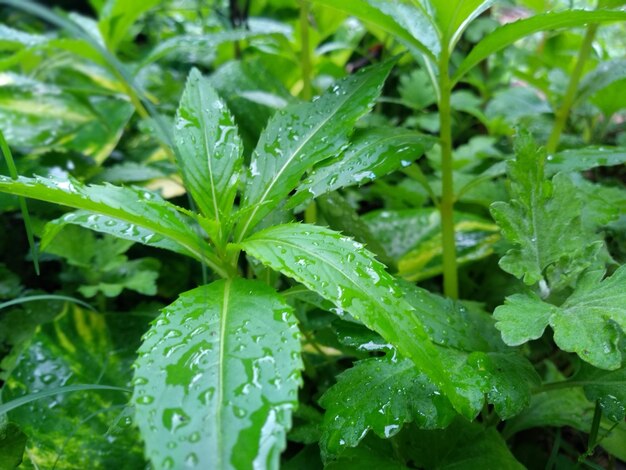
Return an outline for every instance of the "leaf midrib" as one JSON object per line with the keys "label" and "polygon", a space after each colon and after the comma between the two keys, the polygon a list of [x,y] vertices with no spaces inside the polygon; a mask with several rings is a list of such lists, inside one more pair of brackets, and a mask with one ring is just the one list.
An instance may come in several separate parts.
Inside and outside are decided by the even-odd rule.
{"label": "leaf midrib", "polygon": [[309,143],[316,135],[321,128],[332,118],[337,115],[337,114],[343,106],[356,92],[361,90],[369,80],[363,80],[357,87],[351,90],[351,93],[347,93],[343,99],[335,101],[336,105],[332,113],[331,113],[316,126],[311,131],[307,137],[294,151],[276,174],[259,200],[255,204],[256,207],[252,210],[236,242],[239,243],[245,236],[252,221],[259,209],[265,201],[267,196],[285,170],[296,157],[301,152],[305,145]]}

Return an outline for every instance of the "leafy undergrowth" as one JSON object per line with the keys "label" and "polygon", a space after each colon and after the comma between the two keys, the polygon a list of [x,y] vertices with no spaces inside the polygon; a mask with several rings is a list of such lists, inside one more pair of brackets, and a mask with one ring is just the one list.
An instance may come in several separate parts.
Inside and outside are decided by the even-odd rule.
{"label": "leafy undergrowth", "polygon": [[0,232],[0,469],[184,469],[346,469],[620,468],[626,463],[626,179],[626,129],[625,2],[504,1],[265,0],[256,2],[90,1],[71,14],[27,1],[2,1],[6,22],[0,26],[0,88],[1,146],[6,166],[0,176],[0,216],[7,230]]}

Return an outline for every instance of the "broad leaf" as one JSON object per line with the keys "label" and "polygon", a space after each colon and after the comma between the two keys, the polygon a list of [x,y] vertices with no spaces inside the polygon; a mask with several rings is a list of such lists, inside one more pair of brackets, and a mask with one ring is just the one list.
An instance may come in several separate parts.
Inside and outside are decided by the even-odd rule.
{"label": "broad leaf", "polygon": [[584,26],[591,23],[599,23],[621,21],[626,21],[626,12],[602,10],[591,11],[581,10],[568,10],[560,12],[552,12],[534,16],[501,26],[489,34],[478,43],[458,67],[452,78],[452,82],[457,82],[472,68],[486,58],[522,38],[538,32],[562,28],[568,28]]}
{"label": "broad leaf", "polygon": [[105,5],[100,13],[99,29],[110,50],[115,51],[128,34],[136,20],[143,14],[159,3],[159,0],[147,0],[140,2],[128,2],[124,0],[109,0]]}
{"label": "broad leaf", "polygon": [[9,420],[19,425],[28,438],[26,455],[36,467],[61,469],[90,468],[141,467],[145,465],[139,437],[128,416],[122,418],[129,394],[115,390],[83,390],[64,394],[62,390],[75,384],[104,384],[127,388],[132,378],[131,366],[141,333],[145,329],[146,318],[132,315],[104,315],[69,306],[60,317],[53,322],[42,325],[31,339],[23,345],[16,365],[11,372],[2,391],[2,401],[6,403],[39,392],[48,394],[8,412]]}
{"label": "broad leaf", "polygon": [[578,149],[569,149],[547,157],[546,170],[546,174],[554,174],[560,172],[572,172],[585,171],[602,166],[614,166],[626,163],[626,147],[592,147],[591,146]]}
{"label": "broad leaf", "polygon": [[615,422],[623,422],[626,415],[626,366],[613,371],[607,371],[591,367],[583,363],[583,367],[570,379],[574,382],[583,384],[585,393],[588,399],[594,403],[598,399],[605,415],[611,420]]}
{"label": "broad leaf", "polygon": [[356,121],[370,110],[381,91],[383,83],[395,61],[391,60],[362,70],[340,81],[315,101],[291,106],[277,112],[271,119],[261,137],[251,159],[247,182],[241,206],[242,210],[250,209],[237,226],[236,240],[241,241],[245,235],[279,204],[299,182],[303,174],[316,163],[334,156],[345,149]]}
{"label": "broad leaf", "polygon": [[589,98],[599,91],[616,82],[626,78],[626,60],[621,59],[603,62],[594,70],[584,77],[579,86],[577,100],[582,101]]}
{"label": "broad leaf", "polygon": [[269,228],[256,233],[240,244],[246,252],[276,270],[296,280],[333,303],[337,307],[333,310],[340,316],[347,312],[373,330],[377,332],[406,357],[410,358],[443,391],[458,410],[470,414],[474,412],[458,397],[438,359],[437,350],[429,340],[422,324],[415,315],[413,309],[403,298],[394,278],[386,272],[383,265],[375,260],[372,254],[364,249],[363,245],[328,229],[317,226],[301,224],[286,224]]}
{"label": "broad leaf", "polygon": [[491,213],[502,230],[503,235],[513,246],[500,261],[500,267],[530,285],[539,284],[543,296],[547,296],[551,290],[561,289],[574,282],[578,274],[590,265],[601,245],[597,235],[582,223],[582,202],[574,185],[567,175],[557,174],[551,182],[543,178],[546,159],[545,151],[538,149],[529,135],[523,134],[516,140],[516,159],[510,162],[508,169],[511,182],[511,202],[494,202],[491,207]]}
{"label": "broad leaf", "polygon": [[178,150],[178,161],[186,186],[203,214],[219,223],[226,224],[235,198],[242,162],[242,146],[232,117],[223,102],[209,83],[196,68],[191,70],[178,110],[174,131],[174,137]]}
{"label": "broad leaf", "polygon": [[622,343],[626,326],[626,266],[621,266],[613,275],[602,280],[603,271],[592,271],[585,274],[579,282],[573,294],[559,307],[542,302],[539,298],[518,294],[507,298],[506,303],[495,310],[494,315],[498,322],[496,326],[502,333],[503,340],[508,344],[515,345],[540,337],[546,326],[550,325],[554,331],[554,341],[563,350],[577,353],[582,359],[598,368],[612,370],[618,369],[623,362]]}
{"label": "broad leaf", "polygon": [[134,401],[136,405],[136,420],[146,444],[146,454],[156,468],[174,468],[181,463],[196,468],[260,468],[277,469],[281,452],[285,447],[285,434],[291,425],[291,411],[296,406],[301,367],[299,333],[292,310],[276,292],[260,282],[238,279],[216,282],[184,293],[158,317],[145,337],[136,363]]}
{"label": "broad leaf", "polygon": [[444,430],[429,431],[408,429],[396,438],[400,452],[404,453],[407,459],[410,459],[417,468],[444,470],[497,468],[503,470],[521,470],[525,468],[514,457],[495,427],[486,427],[480,423],[470,423],[458,417],[451,425]]}
{"label": "broad leaf", "polygon": [[432,138],[409,130],[394,128],[380,128],[357,131],[350,146],[342,155],[327,161],[316,167],[311,172],[298,187],[296,194],[288,201],[288,207],[294,207],[311,198],[345,187],[362,184],[374,180],[401,168],[409,165],[426,151],[430,149],[435,142]]}
{"label": "broad leaf", "polygon": [[411,360],[386,356],[360,361],[339,376],[337,384],[332,387],[322,396],[320,403],[325,409],[323,432],[320,444],[324,453],[336,454],[345,447],[356,447],[370,429],[383,438],[388,438],[398,433],[404,423],[415,421],[417,426],[424,429],[445,428],[457,414],[450,403],[439,391],[426,376],[418,371]]}
{"label": "broad leaf", "polygon": [[23,456],[27,440],[27,436],[15,424],[10,423],[0,425],[0,467],[4,470],[11,470],[19,467],[23,460]]}
{"label": "broad leaf", "polygon": [[[34,178],[21,177],[17,180],[13,180],[8,177],[0,175],[0,191],[20,196],[24,196],[88,211],[106,216],[127,224],[127,228],[132,234],[136,227],[141,227],[153,233],[170,239],[181,247],[185,253],[199,260],[204,260],[218,273],[226,275],[211,248],[193,229],[177,209],[177,207],[163,200],[155,194],[144,190],[111,186],[84,185],[73,179],[62,181],[38,177]],[[139,239],[135,240],[149,245],[152,238]]]}

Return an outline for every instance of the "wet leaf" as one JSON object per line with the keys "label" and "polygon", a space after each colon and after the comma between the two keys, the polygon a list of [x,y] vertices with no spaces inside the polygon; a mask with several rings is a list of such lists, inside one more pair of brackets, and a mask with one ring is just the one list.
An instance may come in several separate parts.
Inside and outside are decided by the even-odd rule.
{"label": "wet leaf", "polygon": [[[127,388],[131,378],[131,365],[134,358],[134,352],[146,322],[143,318],[129,315],[121,322],[116,322],[114,317],[83,310],[75,306],[67,306],[66,310],[53,322],[42,325],[34,335],[22,348],[15,367],[11,371],[2,392],[2,399],[5,403],[32,393],[48,391],[75,384],[104,384]],[[107,432],[126,406],[129,394],[114,390],[86,390],[44,397],[8,412],[9,419],[18,425],[28,437],[27,456],[39,468],[75,469],[77,465],[84,468],[111,468],[123,466],[142,467],[144,463],[139,437],[130,420],[124,420],[113,433]]]}
{"label": "wet leaf", "polygon": [[584,225],[581,216],[583,203],[575,186],[566,174],[557,174],[552,181],[545,179],[544,170],[546,159],[545,151],[537,148],[529,134],[521,134],[516,141],[516,159],[509,164],[508,170],[511,181],[511,202],[496,202],[491,205],[491,213],[501,229],[503,235],[513,246],[500,261],[501,268],[521,279],[528,285],[539,284],[543,296],[549,295],[552,290],[559,290],[573,283],[581,272],[589,266],[602,244],[594,230]]}
{"label": "wet leaf", "polygon": [[270,120],[258,143],[252,156],[241,207],[244,210],[251,208],[238,225],[235,240],[240,241],[295,188],[304,173],[315,164],[335,156],[346,148],[356,121],[370,110],[381,91],[383,84],[396,60],[391,60],[363,69],[353,75],[344,78],[313,102],[293,105],[278,111]]}
{"label": "wet leaf", "polygon": [[292,310],[277,293],[259,281],[239,279],[215,282],[184,293],[158,317],[144,338],[136,365],[133,401],[136,405],[136,420],[146,444],[146,454],[157,468],[175,468],[182,464],[192,468],[278,468],[280,454],[285,447],[285,434],[291,425],[291,411],[296,406],[301,367],[299,333]]}
{"label": "wet leaf", "polygon": [[494,427],[485,427],[479,423],[470,423],[458,417],[454,423],[444,430],[438,430],[432,431],[408,429],[397,437],[399,447],[413,463],[417,468],[432,469],[471,469],[492,468],[518,470],[525,468],[517,461],[508,448],[506,443]]}
{"label": "wet leaf", "polygon": [[298,187],[295,195],[291,197],[288,203],[288,207],[294,207],[311,198],[345,187],[362,184],[372,181],[410,164],[415,160],[422,156],[424,152],[430,149],[435,142],[431,137],[403,129],[393,128],[375,128],[362,131],[357,131],[348,149],[340,156],[324,162],[313,169],[310,173]]}
{"label": "wet leaf", "polygon": [[12,470],[19,467],[22,462],[24,452],[27,440],[27,436],[14,424],[10,423],[5,425],[0,425],[0,470]]}
{"label": "wet leaf", "polygon": [[[125,229],[133,233],[132,239],[136,240],[140,233],[137,227],[141,227],[160,236],[170,238],[172,242],[179,245],[184,253],[197,259],[216,263],[213,268],[219,271],[218,262],[213,254],[212,248],[197,234],[175,206],[165,201],[154,193],[141,189],[117,187],[109,185],[84,185],[71,178],[66,181],[39,177],[33,178],[20,177],[17,181],[0,174],[0,191],[63,205],[103,215],[127,224]],[[139,238],[138,241],[149,245],[152,238]]]}
{"label": "wet leaf", "polygon": [[388,355],[384,357],[368,359],[360,361],[339,376],[337,384],[330,388],[320,399],[320,403],[326,410],[324,417],[323,432],[320,444],[325,454],[337,454],[346,447],[356,447],[370,430],[382,438],[388,438],[398,433],[404,424],[415,421],[417,426],[424,429],[445,428],[456,415],[454,408],[426,376],[418,371],[412,361]]}
{"label": "wet leaf", "polygon": [[626,163],[626,147],[593,147],[589,146],[578,149],[571,149],[565,150],[547,158],[546,171],[549,174],[560,172],[586,171],[601,166],[614,166]]}
{"label": "wet leaf", "polygon": [[429,341],[423,326],[413,312],[413,308],[404,300],[395,279],[386,272],[383,265],[375,260],[372,254],[364,249],[363,245],[336,232],[317,226],[301,224],[285,224],[260,231],[241,243],[242,249],[272,268],[296,280],[335,304],[334,312],[340,316],[347,312],[373,330],[394,346],[405,356],[413,360],[417,367],[429,376],[454,404],[456,409],[471,413],[462,399],[458,399],[457,395],[438,360],[438,354],[433,344]]}
{"label": "wet leaf", "polygon": [[219,223],[227,224],[236,193],[242,162],[242,144],[232,117],[223,102],[209,83],[196,68],[191,70],[178,110],[174,131],[174,137],[178,150],[178,161],[186,186],[203,214]]}
{"label": "wet leaf", "polygon": [[496,327],[502,332],[503,339],[507,344],[516,345],[540,337],[546,326],[550,325],[554,331],[554,340],[561,349],[578,354],[583,360],[601,369],[615,370],[619,368],[623,360],[622,343],[626,326],[626,291],[624,287],[626,280],[626,266],[621,266],[610,276],[602,279],[604,273],[600,271],[588,271],[580,280],[573,294],[559,307],[543,302],[537,297],[519,294],[508,297],[504,305],[497,308],[493,314],[497,321]]}
{"label": "wet leaf", "polygon": [[593,402],[599,399],[604,415],[612,421],[617,422],[624,421],[626,414],[626,367],[611,371],[599,369],[583,364],[582,368],[570,379],[574,382],[582,383],[583,384],[586,397]]}

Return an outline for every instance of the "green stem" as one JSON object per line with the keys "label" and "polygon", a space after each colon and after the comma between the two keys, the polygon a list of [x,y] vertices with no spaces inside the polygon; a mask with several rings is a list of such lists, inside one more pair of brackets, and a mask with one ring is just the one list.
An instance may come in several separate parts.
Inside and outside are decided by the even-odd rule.
{"label": "green stem", "polygon": [[593,419],[589,435],[587,448],[586,452],[579,457],[578,461],[581,462],[591,455],[592,455],[598,441],[598,436],[602,414],[602,412],[599,400],[596,400]]}
{"label": "green stem", "polygon": [[304,100],[310,101],[312,97],[311,77],[312,73],[310,51],[309,28],[309,5],[308,0],[301,0],[300,5],[300,28],[301,50],[301,69],[303,86],[301,95]]}
{"label": "green stem", "polygon": [[572,107],[575,101],[578,85],[582,76],[585,64],[589,57],[591,52],[594,39],[598,28],[598,24],[593,24],[588,27],[579,51],[576,64],[572,73],[570,79],[566,92],[560,107],[555,114],[555,122],[552,130],[546,145],[546,149],[549,154],[554,153],[557,149],[561,135]]}
{"label": "green stem", "polygon": [[439,100],[440,128],[441,161],[442,183],[442,194],[440,202],[440,209],[442,232],[443,266],[443,273],[444,295],[454,299],[458,298],[458,280],[454,222],[453,218],[454,200],[452,142],[451,90],[452,86],[449,75],[449,56],[447,48],[443,48],[439,59],[439,77],[438,81],[440,93]]}
{"label": "green stem", "polygon": [[[40,275],[38,252],[34,239],[31,220],[26,201],[24,197],[18,197],[19,204],[23,219],[26,233],[36,274]],[[18,178],[18,172],[9,146],[3,134],[0,130],[0,148],[4,156],[9,173],[12,179],[17,180]]]}

